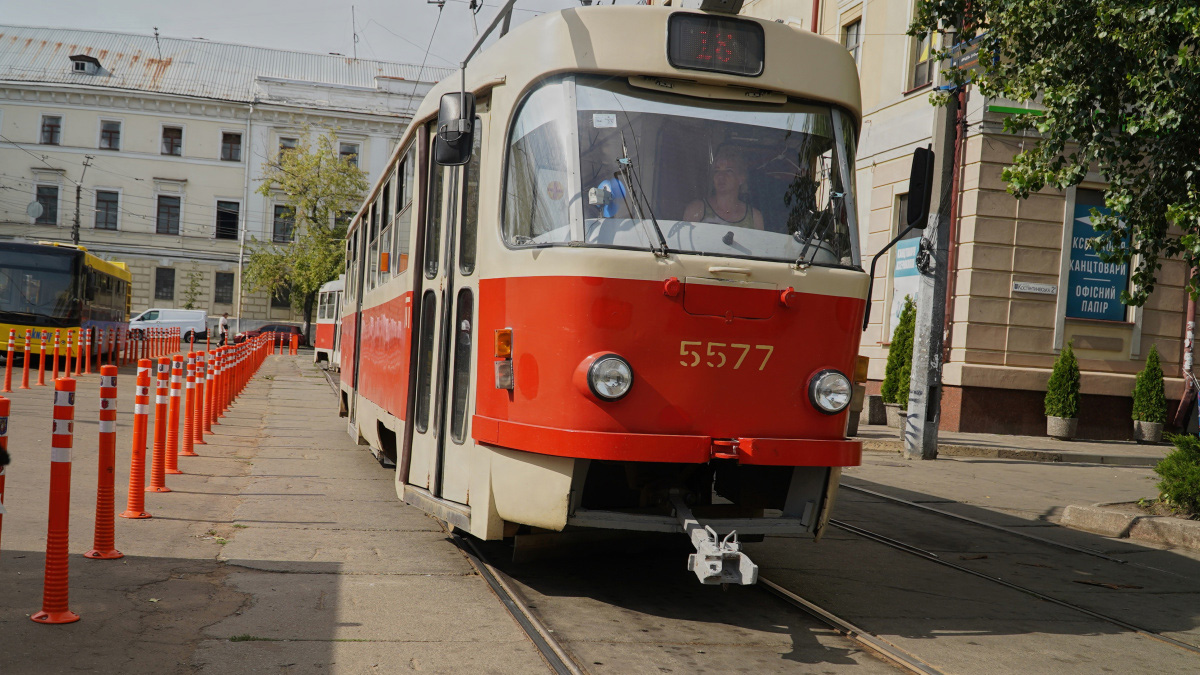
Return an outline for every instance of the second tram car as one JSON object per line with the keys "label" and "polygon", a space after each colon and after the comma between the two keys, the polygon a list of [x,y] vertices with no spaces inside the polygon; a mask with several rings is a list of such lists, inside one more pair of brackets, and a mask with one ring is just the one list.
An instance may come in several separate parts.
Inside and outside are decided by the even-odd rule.
{"label": "second tram car", "polygon": [[317,320],[315,326],[314,353],[314,363],[325,362],[329,364],[329,368],[336,371],[340,364],[339,345],[343,289],[345,274],[335,280],[328,282],[321,287],[318,294]]}
{"label": "second tram car", "polygon": [[341,398],[351,434],[395,467],[398,496],[476,537],[493,540],[527,531],[599,528],[686,533],[697,549],[688,566],[705,583],[754,583],[758,569],[738,550],[737,535],[821,534],[829,517],[842,467],[860,464],[861,443],[844,436],[869,279],[860,263],[853,162],[861,115],[855,62],[839,44],[779,23],[665,7],[568,8],[523,23],[428,95],[349,230],[342,319]]}

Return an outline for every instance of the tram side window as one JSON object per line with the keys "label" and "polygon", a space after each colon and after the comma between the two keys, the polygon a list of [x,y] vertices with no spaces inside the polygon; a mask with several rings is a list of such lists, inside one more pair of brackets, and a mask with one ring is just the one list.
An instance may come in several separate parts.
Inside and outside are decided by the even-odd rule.
{"label": "tram side window", "polygon": [[518,112],[513,126],[509,148],[505,202],[504,235],[508,244],[518,244],[566,242],[569,237],[569,204],[568,187],[571,183],[566,161],[568,148],[563,146],[569,137],[567,123],[574,118],[574,111],[568,114],[563,82],[552,82],[543,85],[528,96]]}
{"label": "tram side window", "polygon": [[396,190],[397,206],[397,214],[394,227],[394,251],[393,256],[395,260],[393,266],[397,274],[407,271],[409,259],[409,241],[411,234],[413,211],[413,183],[416,145],[413,145],[405,154],[397,171],[397,186]]}
{"label": "tram side window", "polygon": [[367,287],[371,289],[375,288],[377,284],[378,270],[378,254],[377,219],[375,216],[375,205],[372,205],[368,214],[368,219],[371,224],[370,233],[370,238],[368,246],[366,265]]}
{"label": "tram side window", "polygon": [[459,261],[460,272],[465,275],[471,275],[475,269],[478,231],[479,197],[478,193],[480,174],[482,143],[481,122],[477,116],[475,123],[474,147],[471,159],[467,166],[464,190],[463,221],[460,240]]}
{"label": "tram side window", "polygon": [[[431,180],[428,181],[428,208],[425,239],[424,269],[427,278],[431,279],[437,276],[440,257],[440,247],[443,195],[443,184],[446,172],[451,168],[436,165],[431,162],[428,169]],[[432,156],[432,144],[435,139],[431,139],[430,155]]]}

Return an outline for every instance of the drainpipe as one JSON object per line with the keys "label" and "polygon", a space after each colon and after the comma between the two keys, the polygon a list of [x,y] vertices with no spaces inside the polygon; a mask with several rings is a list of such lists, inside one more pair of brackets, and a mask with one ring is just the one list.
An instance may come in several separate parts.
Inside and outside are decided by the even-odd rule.
{"label": "drainpipe", "polygon": [[246,126],[244,149],[244,160],[245,164],[243,204],[239,234],[238,269],[236,284],[236,300],[235,311],[236,329],[233,334],[242,332],[241,320],[242,316],[244,257],[245,237],[248,226],[248,214],[250,210],[250,166],[252,154],[251,133],[254,104],[250,103]]}
{"label": "drainpipe", "polygon": [[[1189,291],[1186,312],[1185,337],[1183,347],[1181,374],[1185,382],[1185,389],[1174,417],[1173,424],[1176,428],[1182,429],[1186,426],[1190,411],[1196,400],[1197,392],[1193,383],[1192,374],[1194,361],[1193,356],[1196,316],[1196,302]],[[1197,269],[1193,268],[1189,277],[1195,277]]]}
{"label": "drainpipe", "polygon": [[813,8],[811,22],[811,29],[813,33],[819,34],[819,26],[818,26],[820,10],[820,0],[813,0]]}
{"label": "drainpipe", "polygon": [[957,92],[958,98],[958,116],[956,122],[956,137],[951,199],[950,217],[948,222],[949,234],[949,242],[947,271],[948,279],[945,303],[946,311],[944,316],[943,335],[943,363],[948,362],[950,357],[954,304],[956,293],[958,235],[957,228],[961,206],[961,187],[965,140],[967,128],[965,89]]}

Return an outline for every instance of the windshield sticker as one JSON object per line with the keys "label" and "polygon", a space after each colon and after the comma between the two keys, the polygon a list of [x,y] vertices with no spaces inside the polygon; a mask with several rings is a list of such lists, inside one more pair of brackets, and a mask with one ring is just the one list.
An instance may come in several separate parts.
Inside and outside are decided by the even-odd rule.
{"label": "windshield sticker", "polygon": [[557,201],[561,200],[565,192],[563,185],[559,180],[551,180],[546,188],[546,195],[552,200]]}
{"label": "windshield sticker", "polygon": [[616,115],[611,113],[593,113],[592,119],[594,128],[616,128],[617,124]]}

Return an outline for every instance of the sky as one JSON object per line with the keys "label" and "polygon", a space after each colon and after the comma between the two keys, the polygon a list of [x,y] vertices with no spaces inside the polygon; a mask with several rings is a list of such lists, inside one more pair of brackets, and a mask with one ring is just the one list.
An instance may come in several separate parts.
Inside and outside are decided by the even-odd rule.
{"label": "sky", "polygon": [[[152,35],[156,26],[162,36],[181,38],[202,37],[211,40],[298,51],[352,55],[355,50],[354,33],[358,33],[357,56],[363,58],[446,67],[456,66],[475,39],[469,0],[445,0],[444,6],[421,0],[0,0],[0,24],[120,31]],[[518,0],[513,16],[513,26],[534,17],[540,13],[579,5],[578,0]],[[489,24],[504,0],[487,0],[474,19],[481,31]],[[632,4],[634,0],[616,0],[618,4]]]}

